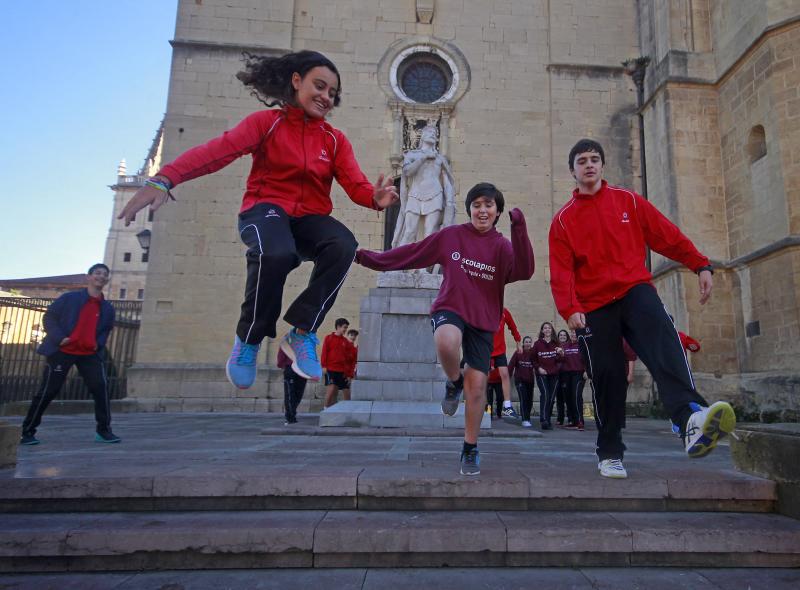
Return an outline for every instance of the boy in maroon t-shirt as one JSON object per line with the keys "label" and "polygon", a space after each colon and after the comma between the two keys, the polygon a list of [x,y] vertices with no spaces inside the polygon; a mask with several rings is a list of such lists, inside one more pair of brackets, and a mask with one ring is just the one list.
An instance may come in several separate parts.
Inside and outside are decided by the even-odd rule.
{"label": "boy in maroon t-shirt", "polygon": [[75,365],[94,399],[96,426],[96,442],[118,443],[122,440],[111,431],[110,401],[104,360],[101,354],[113,325],[115,313],[110,303],[104,299],[102,291],[109,280],[109,269],[105,264],[99,263],[89,268],[87,275],[87,288],[65,293],[50,304],[43,318],[46,335],[37,352],[46,357],[46,366],[41,387],[33,399],[23,424],[20,445],[35,445],[41,442],[34,436],[47,407],[60,391],[72,366]]}
{"label": "boy in maroon t-shirt", "polygon": [[[431,318],[438,357],[448,380],[441,410],[447,415],[454,415],[458,409],[461,393],[465,392],[465,436],[461,456],[461,475],[476,475],[480,473],[477,443],[484,406],[487,377],[495,332],[502,312],[505,284],[530,279],[534,270],[533,251],[527,232],[524,216],[518,208],[511,211],[511,242],[494,229],[504,206],[504,195],[491,183],[479,183],[468,192],[465,204],[470,223],[446,227],[419,242],[405,245],[382,253],[359,250],[356,255],[357,262],[371,269],[385,271],[423,268],[440,264],[444,278],[439,294],[431,308]],[[459,366],[462,351],[466,367],[463,376]]]}

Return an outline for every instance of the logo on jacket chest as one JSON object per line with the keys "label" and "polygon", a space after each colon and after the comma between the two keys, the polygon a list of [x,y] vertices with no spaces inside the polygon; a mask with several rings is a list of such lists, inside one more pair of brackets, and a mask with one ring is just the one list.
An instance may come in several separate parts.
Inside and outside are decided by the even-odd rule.
{"label": "logo on jacket chest", "polygon": [[623,212],[622,214],[621,221],[623,223],[630,223],[630,220],[627,212]]}
{"label": "logo on jacket chest", "polygon": [[330,161],[327,150],[324,148],[322,148],[320,153],[319,160],[330,162]]}

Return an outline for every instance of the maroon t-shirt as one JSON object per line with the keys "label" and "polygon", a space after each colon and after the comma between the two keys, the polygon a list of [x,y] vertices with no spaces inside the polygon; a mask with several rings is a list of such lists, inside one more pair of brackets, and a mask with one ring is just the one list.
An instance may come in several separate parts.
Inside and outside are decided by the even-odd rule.
{"label": "maroon t-shirt", "polygon": [[572,371],[573,372],[582,372],[585,370],[583,358],[580,351],[578,342],[572,342],[570,341],[563,345],[564,355],[560,368],[562,372]]}
{"label": "maroon t-shirt", "polygon": [[505,238],[494,228],[482,234],[469,223],[446,227],[422,240],[383,252],[359,250],[356,255],[357,262],[371,269],[383,271],[424,268],[440,263],[444,278],[439,294],[431,308],[431,314],[443,310],[455,312],[470,326],[494,334],[499,324],[502,312],[505,285],[514,281],[530,279],[534,271],[534,257],[522,212],[515,208],[512,212],[511,241]]}
{"label": "maroon t-shirt", "polygon": [[534,352],[532,348],[527,351],[515,351],[508,365],[509,374],[517,380],[522,382],[531,383],[535,381],[534,366]]}
{"label": "maroon t-shirt", "polygon": [[548,375],[557,375],[559,372],[560,359],[555,349],[561,345],[555,341],[547,342],[542,339],[538,339],[533,345],[535,374],[539,374],[538,368],[544,369]]}

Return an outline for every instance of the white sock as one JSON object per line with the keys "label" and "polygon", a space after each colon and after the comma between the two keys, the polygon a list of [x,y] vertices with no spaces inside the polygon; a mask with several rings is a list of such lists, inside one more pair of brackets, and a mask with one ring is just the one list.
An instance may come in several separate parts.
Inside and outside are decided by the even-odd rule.
{"label": "white sock", "polygon": [[504,401],[503,403],[503,407],[505,408],[509,408],[513,406],[512,405],[511,401]]}

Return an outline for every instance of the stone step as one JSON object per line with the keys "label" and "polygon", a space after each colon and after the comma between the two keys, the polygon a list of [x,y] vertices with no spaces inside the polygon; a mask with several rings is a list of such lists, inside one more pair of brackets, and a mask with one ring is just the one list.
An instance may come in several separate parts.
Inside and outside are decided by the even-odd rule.
{"label": "stone step", "polygon": [[101,513],[7,514],[0,521],[0,572],[87,571],[283,567],[427,567],[548,566],[571,567],[606,566],[749,567],[800,567],[800,521],[774,514],[718,513],[547,512],[481,511],[278,511],[142,513],[136,512]]}
{"label": "stone step", "polygon": [[270,509],[317,510],[503,510],[528,512],[553,511],[667,511],[774,512],[777,497],[775,482],[729,469],[704,470],[701,462],[681,468],[660,467],[654,471],[630,461],[630,477],[625,480],[604,479],[584,463],[564,461],[558,471],[521,458],[486,463],[481,476],[474,478],[461,477],[451,463],[391,461],[378,465],[335,467],[337,455],[331,455],[332,465],[295,466],[277,465],[182,467],[155,474],[151,467],[143,467],[140,475],[116,476],[62,476],[50,469],[18,473],[16,477],[0,478],[0,512],[145,511],[192,510],[265,510]]}

